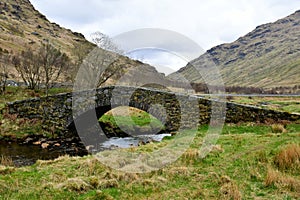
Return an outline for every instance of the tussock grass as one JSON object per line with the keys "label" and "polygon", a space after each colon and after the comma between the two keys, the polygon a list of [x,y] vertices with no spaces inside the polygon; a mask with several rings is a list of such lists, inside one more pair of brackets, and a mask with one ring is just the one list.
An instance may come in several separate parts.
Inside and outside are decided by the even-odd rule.
{"label": "tussock grass", "polygon": [[54,188],[58,189],[62,189],[71,191],[80,192],[84,192],[92,188],[91,187],[91,186],[82,179],[77,177],[78,178],[71,178],[64,182],[60,184],[59,184]]}
{"label": "tussock grass", "polygon": [[300,170],[300,145],[296,144],[290,144],[285,147],[275,156],[274,161],[275,165],[281,170],[286,170],[290,169],[295,170]]}
{"label": "tussock grass", "polygon": [[230,179],[230,177],[226,176],[222,176],[220,181],[221,187],[219,191],[220,195],[220,199],[224,199],[229,200],[233,199],[234,200],[240,200],[242,199],[242,195],[238,187],[235,182]]}
{"label": "tussock grass", "polygon": [[118,174],[117,175],[117,180],[120,181],[131,182],[136,181],[140,179],[140,175],[135,173],[120,173]]}
{"label": "tussock grass", "polygon": [[265,180],[265,184],[267,187],[274,186],[278,188],[286,188],[291,191],[294,192],[299,192],[300,194],[300,180],[290,176],[282,173],[277,170],[273,169],[272,167],[268,167],[267,174]]}
{"label": "tussock grass", "polygon": [[89,180],[89,185],[94,188],[99,189],[117,188],[119,187],[119,181],[116,179],[107,179],[109,180],[104,179],[104,180],[97,177],[91,177]]}
{"label": "tussock grass", "polygon": [[224,150],[221,145],[213,145],[211,152],[212,153],[223,153],[224,151]]}
{"label": "tussock grass", "polygon": [[271,127],[272,133],[286,133],[287,131],[284,126],[285,125],[279,124],[273,124]]}
{"label": "tussock grass", "polygon": [[64,155],[52,160],[38,160],[36,161],[36,165],[38,165],[40,167],[46,166],[57,163],[66,162],[71,160],[71,159],[75,160],[77,158],[75,157],[71,157],[68,155]]}
{"label": "tussock grass", "polygon": [[187,150],[183,153],[182,158],[187,161],[191,160],[195,160],[199,158],[200,153],[198,149],[189,149]]}
{"label": "tussock grass", "polygon": [[12,158],[7,156],[1,155],[0,160],[0,165],[7,166],[15,166],[15,164],[13,162]]}
{"label": "tussock grass", "polygon": [[5,175],[13,173],[16,169],[13,167],[6,166],[2,165],[0,165],[0,175]]}
{"label": "tussock grass", "polygon": [[176,167],[168,168],[167,172],[166,173],[171,175],[173,176],[178,175],[187,176],[191,173],[190,172],[189,168],[184,166],[179,166],[181,167]]}

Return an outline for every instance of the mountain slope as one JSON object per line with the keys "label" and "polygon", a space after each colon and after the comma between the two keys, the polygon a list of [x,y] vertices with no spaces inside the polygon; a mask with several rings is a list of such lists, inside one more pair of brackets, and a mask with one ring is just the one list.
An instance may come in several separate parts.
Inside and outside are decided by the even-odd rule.
{"label": "mountain slope", "polygon": [[71,56],[72,56],[72,49],[79,45],[83,45],[89,48],[95,47],[95,45],[87,41],[82,34],[70,31],[71,30],[60,27],[58,24],[49,22],[46,17],[33,8],[29,0],[1,0],[0,5],[0,46],[2,51],[16,53],[24,49],[29,46],[34,47],[39,46],[41,42],[43,42],[47,40],[51,42],[55,47],[60,49],[64,52]]}
{"label": "mountain slope", "polygon": [[[4,55],[15,55],[28,48],[36,49],[41,46],[42,41],[43,42],[49,41],[52,45],[68,55],[74,62],[78,61],[75,59],[84,59],[87,53],[97,46],[91,43],[85,39],[83,35],[64,28],[55,23],[51,23],[47,18],[33,7],[29,0],[1,0],[0,5],[0,54],[4,52]],[[139,69],[144,76],[151,77],[158,77],[163,80],[165,76],[157,72],[155,68],[149,65],[145,65],[139,61],[132,60],[123,56],[119,56],[115,63],[119,68],[118,72],[107,81],[108,84],[115,84],[117,79],[118,79],[125,73],[138,66],[144,65],[143,67]],[[9,78],[21,81],[19,74],[16,71],[13,66],[9,66]],[[67,72],[69,73],[75,73],[72,75],[65,75],[67,79],[75,75],[77,69]],[[9,63],[2,63],[0,58],[0,64],[9,65]]]}
{"label": "mountain slope", "polygon": [[191,64],[200,63],[208,57],[212,59],[219,68],[226,86],[240,86],[253,87],[272,88],[276,87],[300,85],[300,11],[298,11],[293,14],[285,18],[279,20],[273,23],[270,23],[259,26],[253,31],[234,42],[229,44],[224,44],[214,47],[198,58],[192,61],[185,67],[173,74],[169,75],[169,78],[176,79],[176,73],[181,74],[189,80],[195,82],[203,82],[200,76],[195,76],[195,70]]}

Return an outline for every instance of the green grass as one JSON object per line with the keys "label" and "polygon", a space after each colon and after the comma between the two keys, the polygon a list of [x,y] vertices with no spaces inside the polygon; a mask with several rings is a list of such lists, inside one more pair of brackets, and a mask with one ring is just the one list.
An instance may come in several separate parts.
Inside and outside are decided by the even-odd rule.
{"label": "green grass", "polygon": [[[246,97],[233,97],[233,99],[231,101],[238,103],[244,104],[257,106],[275,110],[288,112],[293,113],[300,113],[300,97],[250,97],[252,98]],[[263,106],[262,105],[262,104],[267,104]]]}
{"label": "green grass", "polygon": [[238,126],[237,126],[233,124],[228,124],[224,126],[222,133],[225,134],[241,134],[254,133],[259,135],[264,134],[271,131],[271,130],[270,126],[265,125],[261,125],[259,126],[254,124],[248,123],[250,124],[244,123],[246,124],[242,124]]}
{"label": "green grass", "polygon": [[[2,108],[5,103],[14,101],[18,100],[22,100],[35,97],[40,97],[45,96],[45,90],[41,89],[37,90],[32,90],[28,89],[25,87],[8,87],[7,86],[6,91],[4,94],[0,95],[0,106],[1,104]],[[50,89],[49,90],[49,95],[54,95],[59,93],[70,92],[73,90],[69,88],[52,88]]]}
{"label": "green grass", "polygon": [[288,131],[291,132],[300,132],[300,123],[296,123],[298,124],[288,124],[287,127]]}
{"label": "green grass", "polygon": [[[120,129],[124,128],[132,133],[134,132],[138,133],[149,132],[155,132],[163,129],[163,124],[156,118],[150,114],[144,111],[130,107],[118,107],[107,113],[102,116],[99,120],[100,123],[105,124],[105,125],[104,129],[109,132],[119,132],[123,131]],[[129,115],[128,117],[126,113],[127,109],[129,109]]]}
{"label": "green grass", "polygon": [[117,124],[117,123],[123,126],[125,125],[132,126],[136,125],[139,126],[146,126],[150,124],[151,123],[155,123],[156,126],[162,126],[161,122],[152,116],[145,112],[142,116],[130,116],[132,117],[121,116],[103,115],[100,119],[101,122],[106,123],[110,123],[114,125],[115,127]]}
{"label": "green grass", "polygon": [[[92,156],[87,156],[82,158],[65,156],[53,161],[39,161],[33,166],[20,168],[0,167],[0,199],[185,199],[253,199],[257,198],[266,199],[300,199],[300,193],[297,189],[292,189],[284,184],[276,183],[272,185],[266,185],[265,181],[270,168],[278,171],[283,177],[289,177],[296,185],[300,179],[300,174],[295,171],[281,171],[274,163],[274,159],[279,152],[289,144],[300,144],[300,133],[298,124],[291,124],[287,128],[290,132],[282,134],[274,134],[265,126],[256,125],[250,126],[226,125],[223,133],[217,143],[217,147],[205,158],[201,160],[197,155],[201,142],[207,127],[200,128],[191,148],[175,162],[165,168],[146,174],[130,174],[112,170],[102,164]],[[159,143],[153,143],[139,147],[133,147],[123,151],[147,151],[151,149],[159,148],[173,141],[169,138]]]}

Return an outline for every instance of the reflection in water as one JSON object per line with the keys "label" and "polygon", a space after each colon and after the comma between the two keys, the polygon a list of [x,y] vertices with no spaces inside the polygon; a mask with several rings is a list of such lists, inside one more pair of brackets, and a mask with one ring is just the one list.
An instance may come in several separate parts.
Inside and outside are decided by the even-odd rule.
{"label": "reflection in water", "polygon": [[29,144],[24,145],[13,142],[0,142],[0,156],[3,156],[12,159],[16,167],[31,165],[33,164],[38,160],[49,160],[54,159],[60,156],[68,154],[68,155],[75,156],[77,155],[80,156],[86,155],[86,152],[80,151],[76,148],[65,147],[48,149],[43,149],[38,145],[27,145]]}

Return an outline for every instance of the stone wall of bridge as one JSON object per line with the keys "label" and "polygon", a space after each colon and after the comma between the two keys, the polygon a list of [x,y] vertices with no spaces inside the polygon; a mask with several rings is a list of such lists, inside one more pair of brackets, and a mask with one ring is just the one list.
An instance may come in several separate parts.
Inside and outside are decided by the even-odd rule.
{"label": "stone wall of bridge", "polygon": [[[69,133],[73,135],[76,131],[74,122],[81,124],[83,129],[92,129],[103,114],[115,107],[120,106],[131,106],[149,112],[165,124],[165,131],[169,132],[176,131],[180,128],[194,128],[200,124],[206,124],[210,122],[212,111],[211,107],[222,109],[226,107],[226,122],[230,123],[247,122],[264,122],[269,119],[276,121],[283,120],[295,121],[300,119],[300,115],[291,114],[286,112],[281,112],[254,107],[231,103],[224,103],[199,97],[180,94],[152,89],[116,86],[111,86],[92,90],[73,93],[68,93],[52,96],[39,98],[35,98],[8,103],[8,110],[10,114],[16,114],[20,117],[31,118],[42,118],[52,124],[63,134]],[[72,107],[73,102],[76,106]]]}

